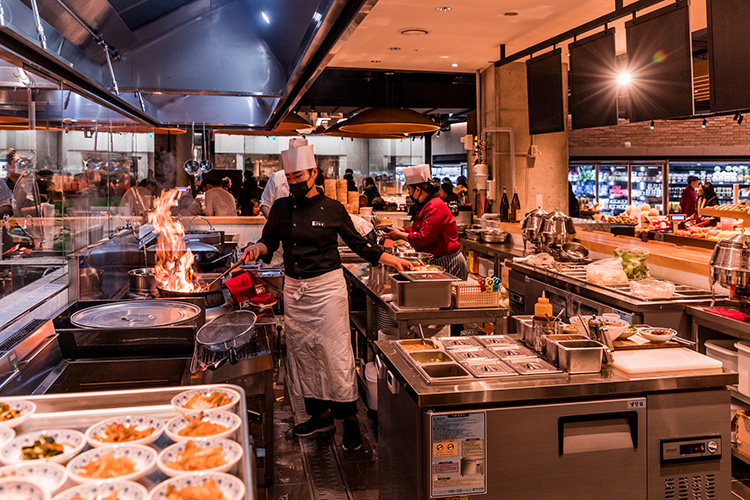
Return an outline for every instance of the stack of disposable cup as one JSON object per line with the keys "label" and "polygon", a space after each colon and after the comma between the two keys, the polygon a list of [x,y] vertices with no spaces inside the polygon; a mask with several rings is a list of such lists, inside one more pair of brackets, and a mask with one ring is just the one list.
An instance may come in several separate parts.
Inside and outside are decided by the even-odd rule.
{"label": "stack of disposable cup", "polygon": [[347,194],[347,198],[346,203],[347,203],[354,206],[358,206],[359,204],[359,193],[356,191],[348,191]]}
{"label": "stack of disposable cup", "polygon": [[336,180],[336,199],[343,204],[347,203],[347,192],[348,194],[347,185],[347,181],[344,179]]}
{"label": "stack of disposable cup", "polygon": [[336,199],[337,180],[333,179],[325,179],[324,184],[324,191],[326,196],[330,198]]}

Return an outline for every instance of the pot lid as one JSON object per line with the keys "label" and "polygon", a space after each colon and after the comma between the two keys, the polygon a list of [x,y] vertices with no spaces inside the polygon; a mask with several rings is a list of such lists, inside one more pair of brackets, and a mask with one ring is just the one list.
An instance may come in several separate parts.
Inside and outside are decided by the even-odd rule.
{"label": "pot lid", "polygon": [[163,300],[132,300],[134,301],[118,302],[94,306],[78,311],[71,316],[71,321],[74,325],[84,328],[111,329],[145,328],[175,325],[191,321],[200,315],[202,309],[198,306],[187,302]]}
{"label": "pot lid", "polygon": [[198,343],[207,346],[214,346],[226,344],[244,335],[249,332],[254,328],[257,317],[252,311],[242,310],[227,313],[212,320],[201,327],[195,336]]}
{"label": "pot lid", "polygon": [[527,213],[526,213],[525,217],[544,217],[548,213],[540,207],[538,207],[538,208]]}
{"label": "pot lid", "polygon": [[545,215],[544,218],[548,220],[558,220],[562,221],[569,220],[572,219],[567,215],[556,208],[555,211]]}
{"label": "pot lid", "polygon": [[746,235],[743,229],[743,232],[720,241],[717,243],[717,247],[722,246],[738,246],[740,247],[744,245],[750,247],[750,236]]}

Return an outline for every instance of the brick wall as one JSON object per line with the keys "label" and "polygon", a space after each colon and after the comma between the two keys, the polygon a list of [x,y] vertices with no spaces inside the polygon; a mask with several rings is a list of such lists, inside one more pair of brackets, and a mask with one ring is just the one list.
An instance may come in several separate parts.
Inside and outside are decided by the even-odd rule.
{"label": "brick wall", "polygon": [[694,157],[719,156],[750,156],[750,114],[739,126],[733,119],[732,115],[707,118],[707,128],[701,128],[702,119],[655,121],[655,128],[651,130],[648,122],[630,123],[623,120],[615,126],[573,130],[569,131],[569,153],[571,157],[591,157],[614,156],[637,157],[641,156],[654,157],[669,157],[690,156]]}

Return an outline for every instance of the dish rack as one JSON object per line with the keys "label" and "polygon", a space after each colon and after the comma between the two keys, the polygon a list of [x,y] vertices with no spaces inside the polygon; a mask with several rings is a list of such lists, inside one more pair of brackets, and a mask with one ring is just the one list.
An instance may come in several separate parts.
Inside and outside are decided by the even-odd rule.
{"label": "dish rack", "polygon": [[454,307],[459,308],[496,307],[498,307],[501,299],[501,291],[482,291],[481,287],[478,283],[470,282],[454,282],[452,285],[452,303]]}

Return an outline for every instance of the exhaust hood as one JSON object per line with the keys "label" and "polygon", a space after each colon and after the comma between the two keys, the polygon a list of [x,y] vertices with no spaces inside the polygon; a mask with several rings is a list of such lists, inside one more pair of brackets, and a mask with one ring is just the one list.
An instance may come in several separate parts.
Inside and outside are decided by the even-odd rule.
{"label": "exhaust hood", "polygon": [[[336,46],[360,22],[376,0],[283,0],[1,0],[3,14],[0,18],[0,49],[4,57],[61,80],[90,97],[112,106],[128,117],[154,125],[205,123],[212,126],[237,127],[272,130],[320,72]],[[37,4],[46,47],[42,47],[32,6]]]}

